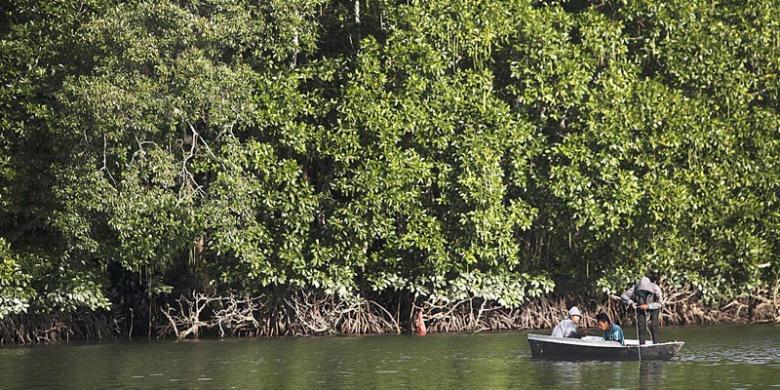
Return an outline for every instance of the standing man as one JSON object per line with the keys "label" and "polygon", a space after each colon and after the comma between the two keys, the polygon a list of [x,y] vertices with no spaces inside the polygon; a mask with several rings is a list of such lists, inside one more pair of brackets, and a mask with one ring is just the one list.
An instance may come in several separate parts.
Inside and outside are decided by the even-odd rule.
{"label": "standing man", "polygon": [[658,279],[657,275],[651,274],[640,279],[640,281],[632,286],[621,295],[621,299],[625,304],[629,304],[635,308],[639,329],[639,342],[641,346],[645,344],[649,315],[649,328],[652,340],[654,344],[659,342],[659,328],[660,312],[664,304],[663,295],[661,289],[656,283]]}
{"label": "standing man", "polygon": [[580,310],[574,305],[568,312],[569,318],[563,320],[553,329],[552,334],[553,337],[570,338],[580,338],[578,330],[578,324],[582,317]]}

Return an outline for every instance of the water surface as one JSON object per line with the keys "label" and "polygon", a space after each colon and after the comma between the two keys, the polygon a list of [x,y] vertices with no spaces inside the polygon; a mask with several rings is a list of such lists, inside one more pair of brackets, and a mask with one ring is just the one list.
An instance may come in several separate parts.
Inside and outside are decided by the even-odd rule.
{"label": "water surface", "polygon": [[123,342],[0,348],[0,389],[33,388],[257,388],[266,389],[374,388],[581,388],[676,388],[695,389],[746,388],[780,388],[780,326],[768,325],[662,328],[664,339],[686,340],[680,360],[669,362],[564,362],[539,361],[531,358],[524,332],[430,335],[425,337],[403,336],[330,337],[312,338],[206,340],[181,342]]}

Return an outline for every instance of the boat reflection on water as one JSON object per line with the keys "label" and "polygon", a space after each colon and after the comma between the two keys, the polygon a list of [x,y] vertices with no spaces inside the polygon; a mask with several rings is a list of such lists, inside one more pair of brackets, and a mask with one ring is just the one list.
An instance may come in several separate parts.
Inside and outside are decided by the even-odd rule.
{"label": "boat reflection on water", "polygon": [[664,365],[676,363],[660,361],[605,361],[583,360],[557,360],[533,359],[529,361],[537,368],[530,372],[536,383],[545,383],[545,387],[554,388],[580,387],[586,384],[597,384],[607,381],[614,386],[622,388],[661,389],[665,388]]}
{"label": "boat reflection on water", "polygon": [[670,364],[660,361],[643,361],[639,363],[639,387],[642,389],[655,389],[664,388],[663,368],[665,364]]}

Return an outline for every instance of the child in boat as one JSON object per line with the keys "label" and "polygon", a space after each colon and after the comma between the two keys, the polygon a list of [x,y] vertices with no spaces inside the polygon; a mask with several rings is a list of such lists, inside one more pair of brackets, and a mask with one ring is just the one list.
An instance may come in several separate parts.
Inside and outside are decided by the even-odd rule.
{"label": "child in boat", "polygon": [[604,340],[609,341],[614,341],[618,342],[622,345],[625,345],[624,340],[624,335],[621,327],[615,324],[611,323],[609,316],[605,313],[600,313],[596,316],[597,326],[600,330],[604,332]]}
{"label": "child in boat", "polygon": [[568,312],[569,318],[563,320],[553,329],[552,334],[553,337],[570,338],[580,338],[577,326],[581,319],[582,315],[578,308],[574,305]]}

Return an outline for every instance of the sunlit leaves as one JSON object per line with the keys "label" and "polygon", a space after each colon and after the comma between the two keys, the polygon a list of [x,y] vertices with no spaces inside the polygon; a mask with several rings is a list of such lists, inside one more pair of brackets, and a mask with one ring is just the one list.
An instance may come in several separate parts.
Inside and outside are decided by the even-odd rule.
{"label": "sunlit leaves", "polygon": [[778,157],[780,153],[778,104],[778,10],[771,1],[736,3],[632,1],[574,5],[570,2],[494,1],[372,1],[338,2],[319,0],[273,1],[97,1],[17,4],[0,30],[0,126],[0,229],[7,253],[0,279],[24,282],[22,299],[8,312],[19,312],[21,301],[55,308],[106,307],[107,265],[117,266],[145,280],[148,296],[171,291],[165,283],[183,269],[202,285],[176,285],[177,290],[201,287],[255,293],[271,289],[312,288],[340,295],[414,293],[452,301],[476,295],[511,307],[557,288],[615,291],[647,269],[661,270],[672,283],[695,285],[709,299],[738,295],[773,282],[778,276]]}

